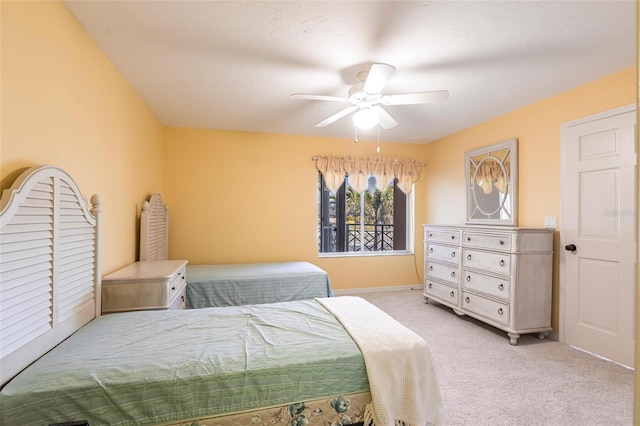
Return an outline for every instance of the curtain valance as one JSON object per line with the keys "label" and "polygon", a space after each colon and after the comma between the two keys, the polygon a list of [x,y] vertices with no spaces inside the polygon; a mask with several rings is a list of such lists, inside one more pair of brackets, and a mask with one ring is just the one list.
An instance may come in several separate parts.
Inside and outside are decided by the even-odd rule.
{"label": "curtain valance", "polygon": [[349,183],[359,194],[368,188],[368,177],[373,175],[376,179],[376,188],[383,191],[394,178],[398,178],[398,187],[406,194],[410,193],[412,184],[418,180],[423,163],[416,160],[386,157],[376,157],[356,158],[348,156],[327,156],[317,156],[313,158],[316,162],[316,168],[323,174],[327,187],[335,193],[343,183],[345,175],[349,175]]}

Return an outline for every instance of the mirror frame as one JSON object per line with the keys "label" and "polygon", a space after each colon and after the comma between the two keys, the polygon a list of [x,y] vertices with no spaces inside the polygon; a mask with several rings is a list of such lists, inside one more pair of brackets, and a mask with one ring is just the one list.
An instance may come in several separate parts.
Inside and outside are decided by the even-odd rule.
{"label": "mirror frame", "polygon": [[[510,226],[517,226],[518,218],[518,140],[514,138],[509,140],[475,150],[469,151],[465,153],[465,177],[466,199],[466,224],[472,224],[499,225]],[[509,217],[504,219],[482,218],[472,217],[474,211],[478,208],[475,200],[474,189],[477,186],[471,180],[471,170],[472,158],[479,156],[491,157],[499,163],[504,170],[505,165],[503,162],[504,158],[500,159],[491,154],[497,151],[506,150],[508,150],[508,154],[510,158],[508,171],[510,178],[507,183],[508,192],[512,195],[497,208],[494,213],[504,209],[507,213],[510,212]]]}

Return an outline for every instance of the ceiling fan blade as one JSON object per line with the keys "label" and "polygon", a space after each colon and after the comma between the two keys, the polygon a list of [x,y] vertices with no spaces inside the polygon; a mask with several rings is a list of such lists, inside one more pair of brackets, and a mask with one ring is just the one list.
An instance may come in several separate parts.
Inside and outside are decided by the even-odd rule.
{"label": "ceiling fan blade", "polygon": [[352,106],[347,108],[346,108],[339,112],[333,115],[319,123],[314,126],[316,127],[324,127],[329,125],[343,117],[349,114],[357,109],[357,106]]}
{"label": "ceiling fan blade", "polygon": [[441,90],[437,91],[423,92],[383,96],[381,100],[383,105],[405,105],[420,104],[440,102],[446,101],[449,97],[449,92],[446,90]]}
{"label": "ceiling fan blade", "polygon": [[347,102],[351,102],[351,99],[346,97],[331,96],[319,95],[305,94],[295,93],[290,95],[291,98],[298,99],[319,100],[330,101]]}
{"label": "ceiling fan blade", "polygon": [[379,125],[384,129],[389,129],[397,126],[398,122],[388,113],[380,106],[374,106],[373,108],[378,114],[379,121]]}
{"label": "ceiling fan blade", "polygon": [[382,92],[388,81],[395,71],[395,67],[387,64],[378,63],[372,65],[365,81],[363,88],[364,91],[369,94],[378,94]]}

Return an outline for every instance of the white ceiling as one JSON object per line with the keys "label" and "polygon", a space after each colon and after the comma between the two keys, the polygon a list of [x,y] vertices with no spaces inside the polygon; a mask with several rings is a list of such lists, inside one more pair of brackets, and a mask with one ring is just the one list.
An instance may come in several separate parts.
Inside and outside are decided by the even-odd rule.
{"label": "white ceiling", "polygon": [[[447,89],[451,96],[445,103],[384,107],[400,123],[396,128],[381,131],[380,140],[422,143],[432,141],[630,66],[636,63],[635,1],[411,1],[65,1],[66,6],[165,125],[348,138],[355,134],[350,116],[322,129],[313,126],[349,104],[289,98],[295,92],[346,97],[349,87],[358,82],[356,74],[376,62],[388,63],[398,68],[383,93],[390,94]],[[358,136],[375,139],[375,129]]]}

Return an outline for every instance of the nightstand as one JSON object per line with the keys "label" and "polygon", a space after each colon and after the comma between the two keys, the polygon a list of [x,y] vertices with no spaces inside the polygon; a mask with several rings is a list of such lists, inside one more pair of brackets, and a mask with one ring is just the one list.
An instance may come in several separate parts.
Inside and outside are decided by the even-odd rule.
{"label": "nightstand", "polygon": [[188,260],[167,260],[165,261],[140,261],[107,275],[102,278],[102,313],[108,313],[141,310],[168,310],[185,309],[186,303],[186,267]]}

